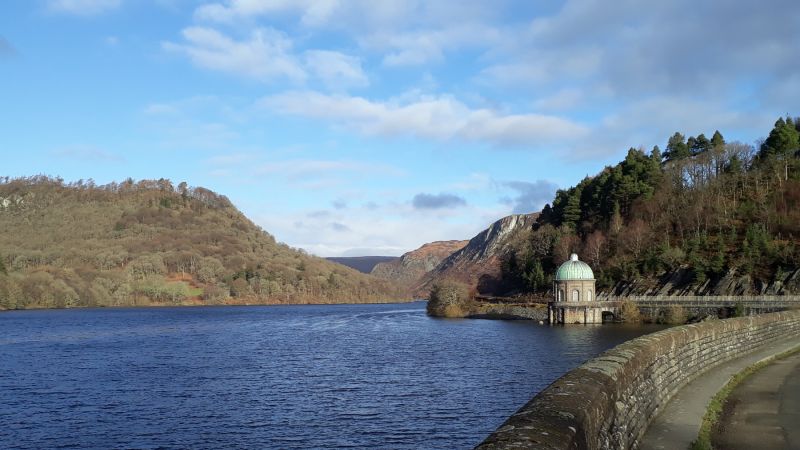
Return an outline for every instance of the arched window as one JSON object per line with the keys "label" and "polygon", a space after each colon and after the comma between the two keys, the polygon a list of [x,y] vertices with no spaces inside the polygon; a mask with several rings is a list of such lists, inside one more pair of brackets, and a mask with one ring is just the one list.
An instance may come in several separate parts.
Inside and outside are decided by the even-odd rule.
{"label": "arched window", "polygon": [[592,292],[591,290],[587,290],[587,295],[586,293],[587,301],[592,301]]}
{"label": "arched window", "polygon": [[576,301],[574,302],[580,301],[580,294],[578,289],[574,289],[572,293],[572,301]]}
{"label": "arched window", "polygon": [[558,295],[557,301],[559,301],[559,302],[564,300],[564,291],[563,289],[559,289],[558,292],[557,297]]}

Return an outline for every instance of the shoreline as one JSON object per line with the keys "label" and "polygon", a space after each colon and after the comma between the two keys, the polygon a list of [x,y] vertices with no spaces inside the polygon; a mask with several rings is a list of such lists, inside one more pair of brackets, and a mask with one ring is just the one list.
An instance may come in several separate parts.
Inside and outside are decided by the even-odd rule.
{"label": "shoreline", "polygon": [[382,302],[359,302],[337,303],[245,303],[223,304],[176,304],[126,305],[109,305],[66,307],[61,308],[45,307],[38,307],[18,309],[0,309],[0,314],[11,312],[32,311],[50,311],[75,310],[140,309],[181,308],[212,307],[241,307],[264,306],[323,306],[327,305],[331,306],[344,305],[370,305],[393,304],[404,304],[427,301],[422,299],[413,299],[411,300],[398,300]]}

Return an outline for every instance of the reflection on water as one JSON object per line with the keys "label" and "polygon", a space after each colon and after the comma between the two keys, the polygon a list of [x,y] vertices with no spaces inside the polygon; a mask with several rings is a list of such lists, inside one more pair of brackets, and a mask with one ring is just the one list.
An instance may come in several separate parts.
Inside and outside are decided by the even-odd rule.
{"label": "reflection on water", "polygon": [[0,315],[0,448],[80,447],[85,448],[468,448],[479,442],[533,395],[563,373],[611,346],[655,329],[609,325],[551,327],[525,321],[445,320],[426,317],[423,303],[387,305],[364,305],[61,310],[5,312]]}

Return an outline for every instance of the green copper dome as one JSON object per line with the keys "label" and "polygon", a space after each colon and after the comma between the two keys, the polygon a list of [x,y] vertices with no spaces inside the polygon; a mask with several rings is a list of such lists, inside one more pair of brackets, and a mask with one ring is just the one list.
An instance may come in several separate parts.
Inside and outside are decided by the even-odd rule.
{"label": "green copper dome", "polygon": [[592,270],[589,265],[579,260],[577,254],[573,253],[568,261],[564,262],[557,271],[555,281],[574,280],[594,280],[594,275]]}

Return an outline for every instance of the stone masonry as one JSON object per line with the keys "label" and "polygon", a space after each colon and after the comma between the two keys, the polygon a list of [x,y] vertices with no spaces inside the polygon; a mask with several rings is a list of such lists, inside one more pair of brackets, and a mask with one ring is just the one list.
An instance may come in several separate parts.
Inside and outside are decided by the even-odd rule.
{"label": "stone masonry", "polygon": [[782,339],[800,334],[800,311],[795,310],[724,320],[717,320],[672,328],[626,342],[606,352],[564,375],[536,396],[512,416],[481,444],[477,448],[481,450],[526,448],[545,449],[637,449],[638,442],[650,422],[677,391],[687,383],[707,370],[721,363]]}

